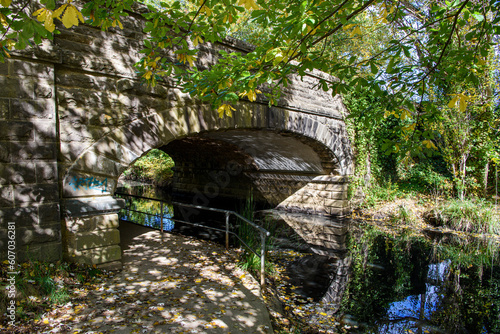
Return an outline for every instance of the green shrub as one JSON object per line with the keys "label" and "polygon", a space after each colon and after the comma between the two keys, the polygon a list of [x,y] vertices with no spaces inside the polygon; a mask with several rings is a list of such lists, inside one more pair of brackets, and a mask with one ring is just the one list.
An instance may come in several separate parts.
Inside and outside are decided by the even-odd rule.
{"label": "green shrub", "polygon": [[453,185],[451,177],[448,177],[439,172],[429,163],[418,163],[404,171],[400,171],[401,177],[399,183],[402,188],[406,188],[415,191],[423,193],[431,193],[441,195],[449,195],[453,189]]}

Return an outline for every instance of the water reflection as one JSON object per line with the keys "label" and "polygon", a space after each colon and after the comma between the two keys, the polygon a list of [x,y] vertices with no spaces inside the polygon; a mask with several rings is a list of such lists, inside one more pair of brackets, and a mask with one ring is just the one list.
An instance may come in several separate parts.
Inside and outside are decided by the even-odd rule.
{"label": "water reflection", "polygon": [[[119,219],[122,220],[157,229],[161,229],[161,225],[163,224],[163,231],[172,231],[175,227],[175,223],[172,219],[174,216],[174,207],[170,204],[162,203],[158,201],[152,201],[143,199],[126,197],[128,198],[124,198],[126,202],[125,208],[119,212]],[[143,185],[131,186],[128,184],[117,188],[117,192],[126,194],[166,200],[168,199],[167,193],[162,191],[161,188],[154,187],[147,185]]]}
{"label": "water reflection", "polygon": [[[468,240],[456,235],[433,233],[390,233],[363,222],[333,222],[324,218],[276,213],[272,217],[281,219],[280,224],[285,224],[301,237],[295,241],[306,242],[308,247],[295,247],[301,254],[281,262],[286,269],[285,282],[281,284],[281,293],[292,297],[282,299],[291,309],[300,310],[293,313],[309,323],[314,323],[320,328],[334,332],[343,331],[366,333],[500,333],[500,270],[498,258],[498,243],[481,240]],[[292,233],[285,229],[284,234]]]}

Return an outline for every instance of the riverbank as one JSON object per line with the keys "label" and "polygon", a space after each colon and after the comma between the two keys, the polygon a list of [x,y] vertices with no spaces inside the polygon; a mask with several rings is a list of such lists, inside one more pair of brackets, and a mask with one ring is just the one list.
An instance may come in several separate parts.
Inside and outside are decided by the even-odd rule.
{"label": "riverbank", "polygon": [[424,197],[419,197],[408,198],[399,198],[388,201],[382,201],[371,207],[362,207],[354,209],[349,218],[360,220],[385,228],[392,233],[398,233],[403,229],[412,229],[418,231],[422,231],[429,230],[444,233],[452,233],[479,238],[486,238],[496,240],[500,242],[500,207],[490,206],[487,220],[491,226],[479,228],[474,228],[465,224],[447,224],[440,221],[436,221],[436,215],[440,214],[447,205],[454,206],[454,210],[458,212],[455,217],[458,221],[461,219],[469,224],[473,223],[474,217],[470,217],[467,211],[482,210],[484,207],[483,203],[475,204],[477,208],[471,207],[471,201],[466,201],[462,203],[457,200],[441,200],[437,201]]}

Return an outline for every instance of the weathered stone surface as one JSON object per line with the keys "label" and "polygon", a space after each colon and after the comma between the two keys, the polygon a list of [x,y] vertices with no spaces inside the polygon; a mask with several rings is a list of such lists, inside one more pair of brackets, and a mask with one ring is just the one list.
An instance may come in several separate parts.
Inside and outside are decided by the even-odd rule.
{"label": "weathered stone surface", "polygon": [[118,229],[110,229],[106,230],[100,230],[88,232],[81,232],[81,231],[76,234],[68,233],[66,242],[68,243],[68,248],[69,252],[75,252],[84,250],[93,249],[105,246],[114,245],[118,245],[120,242],[120,234]]}
{"label": "weathered stone surface", "polygon": [[80,251],[76,251],[73,253],[63,253],[63,254],[67,260],[76,262],[80,263],[91,264],[100,264],[117,261],[121,260],[121,249],[119,245],[113,245],[111,246],[103,247]]}
{"label": "weathered stone surface", "polygon": [[0,163],[0,185],[11,184],[24,184],[35,183],[36,177],[35,168],[35,164],[31,162],[25,162],[23,163],[12,163],[8,164],[4,163]]}
{"label": "weathered stone surface", "polygon": [[116,214],[107,214],[103,215],[86,217],[71,217],[66,219],[66,227],[69,232],[76,234],[82,232],[88,232],[98,230],[104,230],[109,229],[118,228],[119,224],[118,215]]}
{"label": "weathered stone surface", "polygon": [[41,203],[58,202],[59,198],[58,183],[53,183],[51,184],[44,184],[22,185],[17,185],[13,187],[14,193],[14,199],[16,204],[27,203]]}
{"label": "weathered stone surface", "polygon": [[4,121],[0,121],[0,141],[32,141],[34,138],[34,124],[31,122],[26,122]]}
{"label": "weathered stone surface", "polygon": [[10,107],[11,113],[10,118],[14,120],[23,119],[39,118],[42,119],[55,119],[55,101],[50,99],[23,100],[16,99],[12,99]]}

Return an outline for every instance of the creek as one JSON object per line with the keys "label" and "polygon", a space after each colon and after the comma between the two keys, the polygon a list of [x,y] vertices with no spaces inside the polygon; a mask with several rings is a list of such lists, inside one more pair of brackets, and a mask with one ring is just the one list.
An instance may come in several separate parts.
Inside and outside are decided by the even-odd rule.
{"label": "creek", "polygon": [[[310,332],[351,333],[500,333],[500,263],[498,242],[456,233],[444,233],[434,230],[392,229],[366,221],[353,219],[336,220],[324,217],[265,210],[256,213],[256,221],[273,231],[267,257],[276,267],[271,279],[281,313],[294,317],[311,328]],[[224,240],[223,232],[188,226],[172,221],[183,210],[170,205],[164,211],[164,229],[220,242]],[[118,191],[144,196],[169,200],[169,193],[150,187],[137,187],[119,188]],[[216,227],[221,219],[210,214],[189,214],[189,220]],[[136,215],[135,220],[141,221],[143,225],[159,228],[159,217]],[[243,205],[225,201],[214,207],[239,211],[244,210]],[[146,210],[156,210],[150,202],[138,200],[136,204]],[[130,213],[122,213],[122,218],[131,220]]]}

